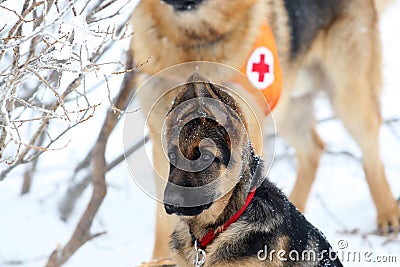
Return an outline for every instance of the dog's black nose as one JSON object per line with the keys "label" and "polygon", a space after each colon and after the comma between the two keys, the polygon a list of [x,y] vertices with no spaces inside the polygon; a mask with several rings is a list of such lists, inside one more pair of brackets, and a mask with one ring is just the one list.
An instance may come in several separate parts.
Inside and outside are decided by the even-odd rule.
{"label": "dog's black nose", "polygon": [[167,185],[164,194],[164,206],[166,213],[170,215],[175,214],[179,216],[197,216],[203,211],[209,208],[212,204],[212,198],[208,203],[201,205],[193,205],[196,198],[201,197],[205,197],[201,194],[197,195],[195,191],[190,194],[185,193],[182,189],[175,188],[175,186]]}
{"label": "dog's black nose", "polygon": [[167,185],[164,192],[164,207],[166,212],[171,215],[172,214],[177,213],[180,205],[181,207],[184,203],[184,200],[179,191],[173,186]]}
{"label": "dog's black nose", "polygon": [[174,7],[175,10],[182,11],[187,11],[196,9],[200,3],[201,5],[201,3],[206,0],[161,0],[164,2]]}
{"label": "dog's black nose", "polygon": [[169,204],[164,204],[164,207],[167,214],[171,215],[175,213],[176,213],[177,209],[177,207],[173,205]]}

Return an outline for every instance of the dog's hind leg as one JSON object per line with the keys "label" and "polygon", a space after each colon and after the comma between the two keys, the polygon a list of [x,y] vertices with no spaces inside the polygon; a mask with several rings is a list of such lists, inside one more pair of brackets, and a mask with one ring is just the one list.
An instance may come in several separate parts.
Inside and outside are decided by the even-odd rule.
{"label": "dog's hind leg", "polygon": [[379,103],[379,94],[381,83],[381,50],[377,16],[372,1],[358,0],[350,3],[346,12],[331,27],[327,33],[326,54],[325,68],[329,69],[329,79],[334,88],[330,93],[332,105],[337,115],[342,121],[348,131],[352,135],[362,151],[364,168],[371,195],[375,204],[377,212],[377,222],[380,229],[386,232],[391,228],[395,231],[399,231],[400,213],[399,206],[392,193],[385,175],[384,168],[379,153],[379,132],[381,124],[381,117]]}
{"label": "dog's hind leg", "polygon": [[297,173],[297,179],[292,192],[289,198],[300,211],[304,212],[307,200],[315,178],[321,155],[324,150],[324,144],[318,135],[315,128],[315,121],[312,101],[313,95],[312,91],[315,85],[308,69],[303,69],[298,76],[294,84],[292,92],[301,92],[302,96],[283,96],[282,102],[278,104],[277,108],[274,114],[278,133],[282,135],[289,144],[293,146],[296,152],[298,166]]}

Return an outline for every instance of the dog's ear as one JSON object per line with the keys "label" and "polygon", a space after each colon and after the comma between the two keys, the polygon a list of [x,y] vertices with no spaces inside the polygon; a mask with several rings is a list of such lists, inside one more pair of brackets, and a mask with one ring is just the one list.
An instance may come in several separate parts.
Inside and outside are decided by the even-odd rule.
{"label": "dog's ear", "polygon": [[202,97],[213,98],[217,98],[217,96],[211,92],[213,91],[212,87],[212,84],[205,78],[199,74],[197,73],[193,73],[189,78],[186,83],[178,93],[174,101],[172,108],[173,109],[182,103],[191,99]]}
{"label": "dog's ear", "polygon": [[[237,127],[237,122],[244,123],[241,111],[236,101],[228,92],[221,88],[221,86],[212,83],[198,73],[194,73],[189,78],[177,95],[172,106],[171,110],[173,110],[179,105],[191,99],[199,99],[198,106],[199,113],[203,112],[216,118],[218,122],[226,127],[233,128]],[[208,98],[217,100],[218,104],[215,102],[204,102],[204,98]]]}
{"label": "dog's ear", "polygon": [[195,92],[194,93],[195,97],[199,98],[203,97],[204,98],[217,98],[217,96],[213,91],[213,84],[204,77],[197,73],[195,73],[191,75],[187,81],[187,90]]}
{"label": "dog's ear", "polygon": [[233,97],[223,90],[217,85],[215,85],[209,81],[204,77],[197,73],[193,73],[189,78],[186,83],[178,93],[174,101],[172,108],[173,109],[180,104],[188,100],[196,98],[211,98],[222,101],[223,104],[227,105],[237,113],[241,112],[240,111],[236,102]]}

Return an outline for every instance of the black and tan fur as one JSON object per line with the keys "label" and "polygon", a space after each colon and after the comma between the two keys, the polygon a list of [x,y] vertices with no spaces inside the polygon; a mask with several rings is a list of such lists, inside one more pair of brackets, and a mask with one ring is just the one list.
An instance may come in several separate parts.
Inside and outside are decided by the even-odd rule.
{"label": "black and tan fur", "polygon": [[[217,267],[222,266],[342,266],[339,260],[335,260],[335,254],[323,235],[307,221],[276,186],[264,178],[263,163],[254,153],[246,128],[246,118],[233,98],[224,90],[208,82],[196,73],[180,91],[175,101],[171,112],[166,121],[166,138],[171,165],[168,180],[171,184],[187,187],[198,187],[209,183],[218,178],[220,183],[208,194],[221,197],[206,205],[191,207],[185,207],[186,196],[181,193],[179,189],[167,185],[164,196],[167,213],[180,215],[180,219],[172,234],[171,247],[177,266],[191,266],[195,255],[192,234],[199,240],[211,229],[218,229],[242,207],[251,188],[258,185],[255,195],[250,204],[239,219],[216,237],[205,249],[207,255],[204,267],[211,266]],[[182,159],[178,156],[177,149],[182,152],[181,156],[192,161],[198,160],[205,163],[207,167],[203,171],[193,172],[176,167]],[[295,257],[289,258],[290,251],[297,251],[299,255],[305,255],[303,251],[313,251],[317,256],[315,261],[307,259],[296,261]],[[175,111],[175,107],[187,101],[202,98],[216,99],[220,103],[209,103],[205,105],[203,100],[193,101],[184,109]],[[182,129],[176,129],[176,122],[185,120],[191,112],[200,112],[205,116],[189,120]],[[289,260],[285,261],[279,259],[278,254],[259,259],[259,255],[270,254],[271,250],[287,252],[280,257]],[[201,140],[210,139],[215,145],[212,151]],[[223,195],[224,187],[234,182],[233,188]],[[221,117],[222,112],[226,117],[222,123],[213,118]],[[234,132],[229,136],[227,128]],[[209,153],[216,155],[210,160]],[[209,105],[216,105],[213,110]]]}
{"label": "black and tan fur", "polygon": [[[240,68],[254,40],[262,20],[267,19],[274,33],[277,42],[284,78],[284,88],[280,101],[273,114],[279,132],[295,149],[298,162],[297,180],[289,199],[303,212],[307,201],[314,180],[320,157],[324,150],[324,144],[316,132],[312,104],[313,97],[320,88],[327,93],[335,113],[358,144],[362,152],[366,178],[377,213],[377,224],[383,231],[399,229],[400,209],[389,187],[382,162],[379,155],[379,132],[381,121],[379,98],[381,83],[381,55],[380,36],[378,26],[378,14],[373,0],[186,0],[141,0],[134,13],[132,19],[135,34],[132,40],[131,48],[137,65],[150,60],[143,65],[135,80],[138,85],[150,76],[163,69],[182,62],[201,60],[219,62],[235,68]],[[158,174],[167,178],[168,162],[161,149],[161,131],[166,112],[170,109],[174,93],[169,93],[162,98],[159,108],[153,111],[148,121],[154,146],[154,160]],[[169,255],[166,245],[172,222],[164,215],[163,208],[159,204],[158,209],[156,237],[155,257]],[[142,93],[139,97],[143,111],[147,114],[156,100],[167,91],[167,86],[161,81],[154,84],[152,89]],[[256,153],[260,152],[260,137],[251,137]],[[163,189],[160,185],[157,192],[162,195]]]}

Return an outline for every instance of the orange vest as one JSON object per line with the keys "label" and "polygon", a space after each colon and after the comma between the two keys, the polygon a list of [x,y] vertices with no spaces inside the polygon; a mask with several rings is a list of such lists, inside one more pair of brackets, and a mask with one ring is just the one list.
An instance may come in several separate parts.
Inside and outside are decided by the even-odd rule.
{"label": "orange vest", "polygon": [[[244,82],[243,79],[235,79],[239,83],[255,97],[260,106],[264,111],[266,115],[275,107],[278,102],[281,93],[283,82],[281,69],[278,57],[278,53],[276,43],[272,32],[266,20],[262,25],[257,39],[247,57],[245,63],[240,70],[247,77],[250,82]],[[257,90],[261,92],[265,99],[260,99],[259,94]]]}

